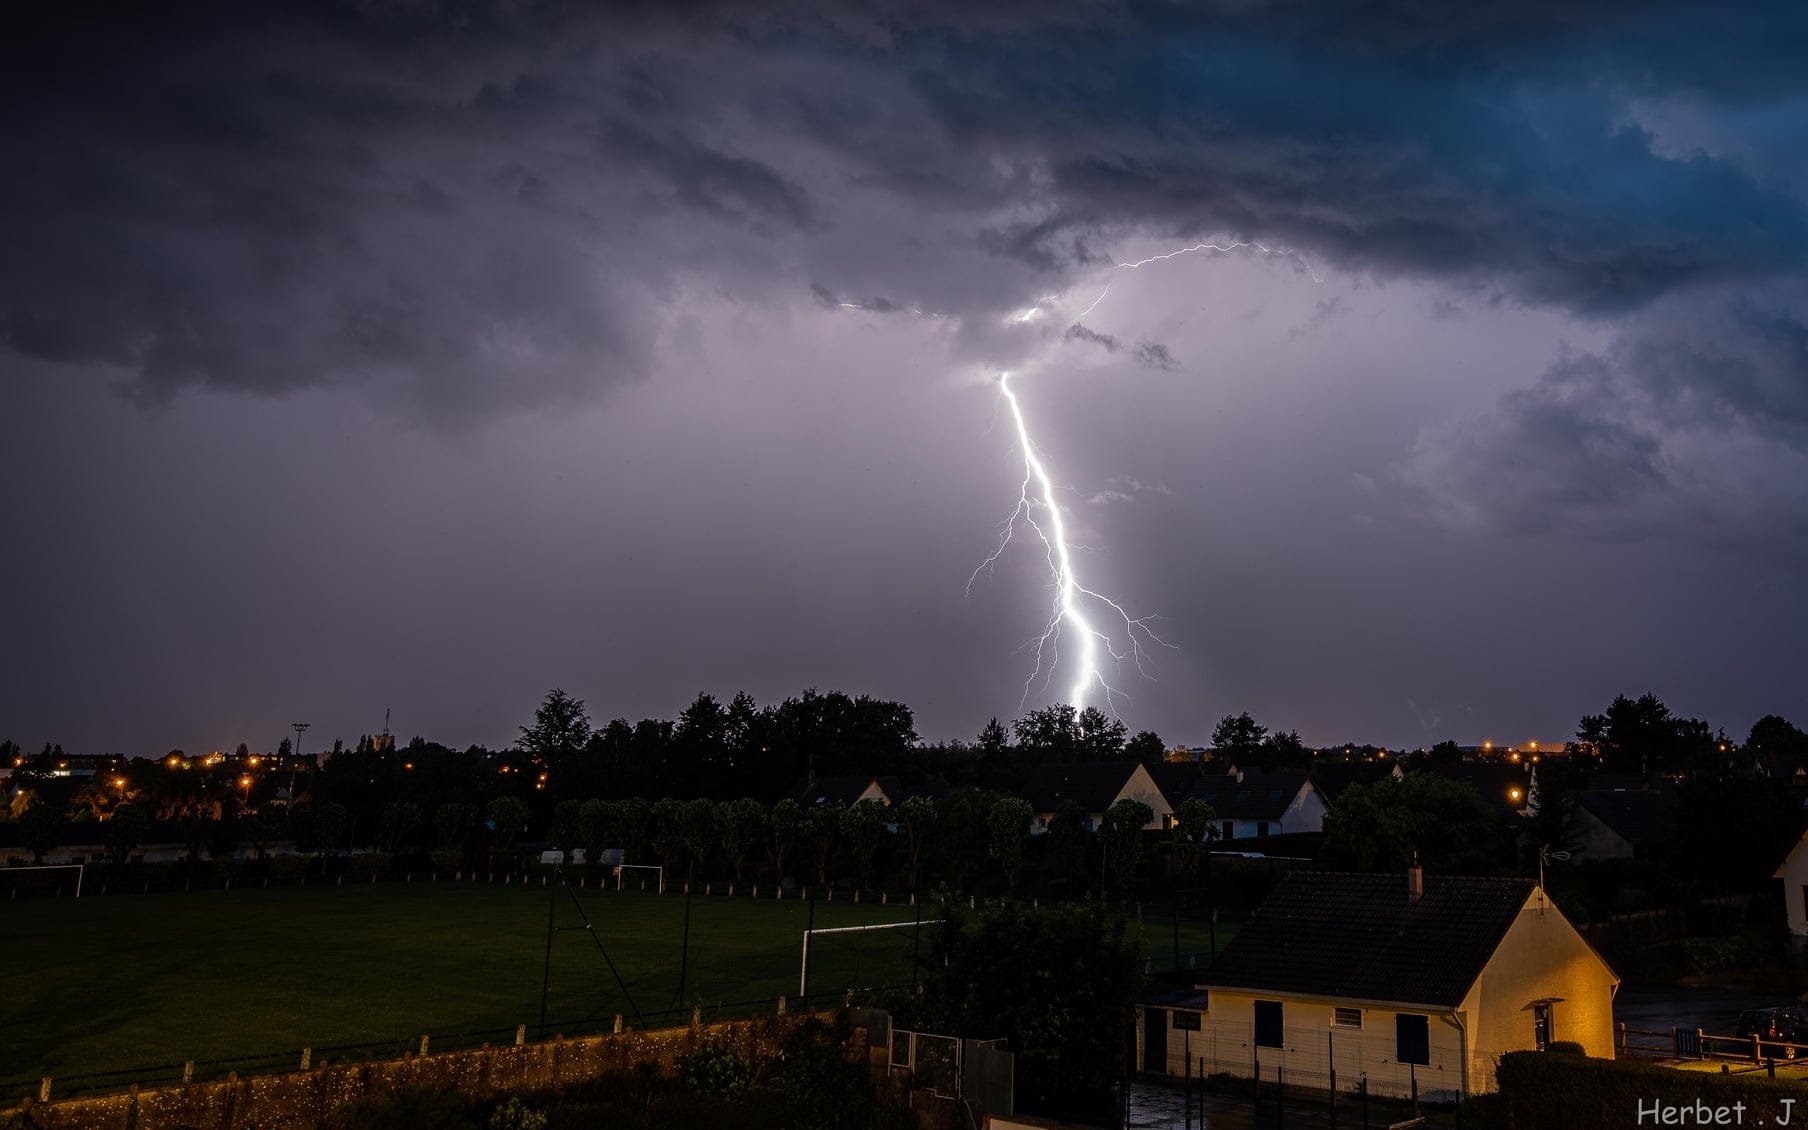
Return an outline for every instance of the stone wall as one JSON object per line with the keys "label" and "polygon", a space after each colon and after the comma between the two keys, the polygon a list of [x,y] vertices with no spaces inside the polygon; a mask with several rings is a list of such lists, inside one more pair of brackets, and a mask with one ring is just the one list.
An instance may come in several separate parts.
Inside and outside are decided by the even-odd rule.
{"label": "stone wall", "polygon": [[[560,1090],[652,1062],[667,1072],[704,1037],[729,1039],[755,1065],[775,1052],[790,1026],[802,1018],[758,1018],[690,1028],[596,1036],[503,1047],[489,1047],[366,1063],[324,1064],[305,1071],[197,1083],[28,1105],[15,1125],[61,1130],[295,1130],[314,1127],[336,1107],[369,1094],[416,1086],[455,1091],[470,1101],[486,1101],[510,1094]],[[866,1029],[856,1028],[849,1041],[849,1055],[883,1072],[884,1049],[868,1047]]]}

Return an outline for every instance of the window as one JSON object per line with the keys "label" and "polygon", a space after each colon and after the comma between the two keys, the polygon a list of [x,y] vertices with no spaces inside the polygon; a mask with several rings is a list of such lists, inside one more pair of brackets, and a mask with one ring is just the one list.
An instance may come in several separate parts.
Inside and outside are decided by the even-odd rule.
{"label": "window", "polygon": [[1334,1009],[1333,1025],[1337,1027],[1358,1029],[1362,1028],[1362,1010],[1357,1008],[1338,1007]]}
{"label": "window", "polygon": [[1396,1014],[1396,1061],[1401,1064],[1429,1065],[1429,1036],[1428,1017],[1421,1015]]}
{"label": "window", "polygon": [[1270,833],[1270,826],[1268,821],[1260,821],[1257,825],[1257,837],[1267,837]]}
{"label": "window", "polygon": [[1201,1013],[1176,1009],[1171,1014],[1173,1028],[1194,1031],[1201,1031]]}
{"label": "window", "polygon": [[1227,820],[1222,822],[1223,826],[1222,831],[1222,839],[1229,840],[1235,838],[1234,821]]}
{"label": "window", "polygon": [[1533,1004],[1534,1043],[1537,1050],[1547,1051],[1552,1040],[1552,1007],[1549,1002]]}
{"label": "window", "polygon": [[1254,1042],[1257,1047],[1279,1048],[1283,1046],[1282,1002],[1256,1000],[1254,1004]]}

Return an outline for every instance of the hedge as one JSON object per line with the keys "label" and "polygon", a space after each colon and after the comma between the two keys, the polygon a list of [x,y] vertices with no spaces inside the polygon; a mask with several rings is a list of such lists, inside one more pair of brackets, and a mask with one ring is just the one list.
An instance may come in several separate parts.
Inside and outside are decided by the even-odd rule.
{"label": "hedge", "polygon": [[[1789,1125],[1808,1121],[1808,1084],[1769,1078],[1760,1073],[1734,1075],[1701,1071],[1687,1071],[1646,1063],[1537,1052],[1512,1052],[1503,1056],[1497,1069],[1498,1101],[1479,1105],[1498,1108],[1515,1130],[1573,1130],[1576,1126],[1633,1127],[1640,1125],[1640,1111],[1648,1111],[1642,1125],[1711,1125],[1776,1126],[1789,1117]],[[1673,1113],[1668,1120],[1654,1113],[1654,1103]],[[1734,1104],[1743,1104],[1742,1118],[1734,1120]],[[1780,1104],[1784,1100],[1794,1100],[1793,1109]],[[1723,1116],[1715,1117],[1720,1108],[1729,1108]]]}

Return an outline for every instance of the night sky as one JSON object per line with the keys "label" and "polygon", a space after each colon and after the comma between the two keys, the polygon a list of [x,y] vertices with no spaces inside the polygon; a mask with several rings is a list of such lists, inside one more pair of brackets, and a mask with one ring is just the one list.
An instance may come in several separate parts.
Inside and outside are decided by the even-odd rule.
{"label": "night sky", "polygon": [[[1245,709],[1312,742],[1561,741],[1616,694],[1649,692],[1738,736],[1767,712],[1808,724],[1808,6],[1532,0],[1481,14],[1434,0],[1132,4],[587,5],[369,0],[363,3],[15,4],[0,19],[0,737],[91,753],[271,746],[306,720],[310,747],[392,726],[454,745],[508,743],[550,686],[586,699],[594,717],[672,717],[700,691],[774,701],[812,686],[906,701],[925,739],[971,738],[985,721],[1065,698],[1068,668],[1031,680],[1052,590],[1043,552],[1024,535],[968,587],[1016,502],[1025,469],[997,378],[1007,370],[1054,480],[1084,580],[1161,634],[1147,671],[1111,670],[1126,724],[1201,745],[1217,717]],[[1248,247],[1113,267],[1209,240]]]}

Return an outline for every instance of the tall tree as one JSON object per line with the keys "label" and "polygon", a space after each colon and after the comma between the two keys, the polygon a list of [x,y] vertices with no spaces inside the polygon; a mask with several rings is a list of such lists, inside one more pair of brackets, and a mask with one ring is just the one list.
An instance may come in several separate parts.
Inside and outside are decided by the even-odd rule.
{"label": "tall tree", "polygon": [[802,813],[796,801],[787,797],[779,800],[772,806],[768,822],[769,838],[769,851],[773,861],[777,881],[782,885],[786,877],[786,864],[802,826]]}
{"label": "tall tree", "polygon": [[1007,796],[994,801],[987,815],[987,823],[992,853],[1006,882],[1008,894],[1015,894],[1021,869],[1024,841],[1029,832],[1034,819],[1034,812],[1029,802],[1020,798]]}
{"label": "tall tree", "polygon": [[1144,829],[1154,818],[1154,810],[1144,802],[1124,797],[1115,803],[1105,812],[1101,821],[1101,840],[1105,849],[1107,865],[1114,889],[1121,898],[1128,898],[1134,889],[1142,854]]}
{"label": "tall tree", "polygon": [[714,846],[718,836],[719,810],[715,801],[705,798],[696,798],[683,804],[680,817],[683,840],[692,857],[695,874],[707,875],[707,856],[710,848]]}
{"label": "tall tree", "polygon": [[1174,809],[1174,820],[1171,830],[1177,855],[1183,859],[1189,876],[1197,872],[1200,856],[1210,843],[1216,839],[1219,831],[1216,812],[1207,802],[1198,798],[1186,798]]}
{"label": "tall tree", "polygon": [[139,806],[131,804],[121,804],[106,822],[108,857],[116,864],[125,864],[130,858],[132,853],[141,845],[151,829],[151,821],[149,813]]}
{"label": "tall tree", "polygon": [[735,881],[740,882],[743,878],[747,853],[760,840],[765,822],[765,808],[757,801],[747,796],[720,805],[720,838],[731,865]]}
{"label": "tall tree", "polygon": [[[1034,908],[1013,900],[999,909],[974,913],[956,905],[945,908],[925,968],[924,990],[917,1016],[903,1015],[903,1023],[972,1038],[1005,1036],[1016,1057],[1016,1093],[1020,1109],[1103,1125],[1116,1110],[1112,1089],[1119,1079],[1131,1016],[1130,1003],[1142,989],[1139,952],[1122,919],[1094,905],[1067,903]],[[1058,970],[1082,970],[1082,975],[1059,975]]]}
{"label": "tall tree", "polygon": [[1164,763],[1167,753],[1167,748],[1157,733],[1145,730],[1140,732],[1125,745],[1123,753],[1126,758],[1134,759],[1148,768]]}
{"label": "tall tree", "polygon": [[884,831],[886,816],[885,806],[872,799],[863,799],[852,805],[843,807],[840,813],[840,832],[848,840],[859,874],[859,882],[862,889],[869,888],[872,860]]}
{"label": "tall tree", "polygon": [[838,802],[828,802],[811,806],[803,811],[802,834],[816,854],[816,881],[818,885],[826,885],[829,861],[834,842],[840,830],[841,811],[844,806]]}
{"label": "tall tree", "polygon": [[1511,836],[1487,802],[1470,786],[1428,773],[1412,773],[1403,778],[1388,777],[1370,784],[1349,786],[1341,796],[1336,810],[1325,817],[1321,859],[1337,867],[1362,871],[1405,871],[1416,856],[1427,871],[1449,875],[1483,875],[1496,873],[1511,864],[1514,855]]}
{"label": "tall tree", "polygon": [[586,746],[591,736],[591,724],[583,701],[569,695],[560,688],[549,691],[536,711],[533,725],[520,727],[519,749],[550,766],[561,768]]}
{"label": "tall tree", "polygon": [[1260,724],[1246,711],[1234,716],[1228,715],[1221,719],[1210,736],[1216,756],[1238,762],[1254,763],[1260,754],[1269,730]]}
{"label": "tall tree", "polygon": [[919,864],[922,849],[934,826],[936,811],[934,802],[927,797],[919,795],[907,798],[897,809],[901,825],[907,837],[907,877],[909,888],[913,893],[918,890]]}
{"label": "tall tree", "polygon": [[1050,819],[1047,829],[1051,859],[1056,879],[1064,890],[1076,892],[1087,886],[1085,867],[1090,835],[1085,812],[1078,803],[1069,798],[1060,801]]}

